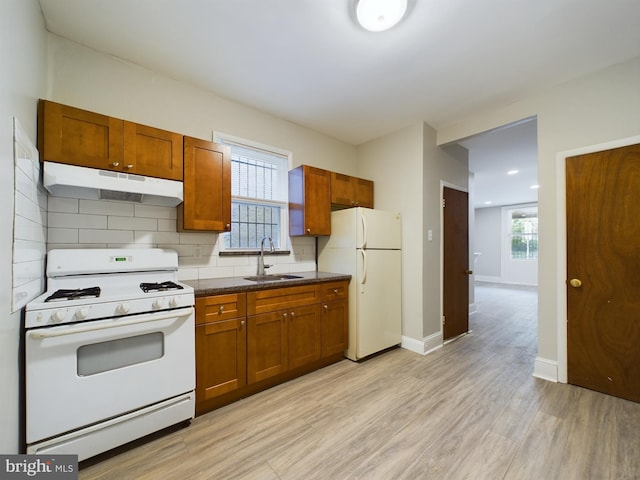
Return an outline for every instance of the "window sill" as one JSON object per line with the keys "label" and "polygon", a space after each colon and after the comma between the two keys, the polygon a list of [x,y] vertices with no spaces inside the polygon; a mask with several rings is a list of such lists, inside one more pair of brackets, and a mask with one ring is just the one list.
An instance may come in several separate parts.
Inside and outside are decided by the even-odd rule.
{"label": "window sill", "polygon": [[[230,256],[228,257],[237,256],[260,256],[260,250],[249,250],[245,251],[239,250],[237,251],[223,251],[219,252],[219,257],[223,257]],[[265,256],[280,255],[288,255],[292,252],[288,250],[278,250],[274,252],[266,251],[264,252]]]}

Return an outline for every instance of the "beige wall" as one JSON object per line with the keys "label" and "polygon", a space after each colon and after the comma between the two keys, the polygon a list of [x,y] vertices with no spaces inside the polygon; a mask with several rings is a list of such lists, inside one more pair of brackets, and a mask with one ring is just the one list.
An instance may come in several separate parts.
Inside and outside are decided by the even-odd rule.
{"label": "beige wall", "polygon": [[[468,161],[465,150],[461,148],[447,152],[436,145],[436,131],[424,123],[417,123],[406,128],[358,146],[358,171],[375,181],[375,204],[377,209],[401,212],[403,219],[403,302],[403,336],[422,342],[426,337],[440,333],[442,284],[441,277],[441,181],[467,189],[468,182]],[[427,241],[426,231],[433,230],[433,241]]]}
{"label": "beige wall", "polygon": [[3,3],[0,18],[0,62],[3,72],[0,76],[0,164],[4,173],[0,177],[0,223],[4,226],[0,230],[0,277],[3,283],[0,292],[0,453],[19,453],[19,377],[20,313],[11,314],[12,243],[13,239],[14,171],[12,118],[17,117],[32,142],[36,142],[36,111],[37,99],[44,94],[46,71],[46,41],[43,18],[37,0],[8,0]]}
{"label": "beige wall", "polygon": [[564,219],[557,214],[562,211],[563,200],[557,196],[558,183],[564,184],[564,177],[557,172],[557,153],[626,138],[640,134],[640,58],[620,64],[559,86],[513,104],[484,111],[438,131],[438,144],[445,144],[528,117],[538,115],[538,152],[540,233],[538,358],[554,362],[558,359],[557,325],[564,320],[558,312],[564,292],[563,279],[559,279],[557,273],[565,266],[559,265],[563,240],[558,233],[558,225],[564,225]]}
{"label": "beige wall", "polygon": [[211,140],[213,131],[221,132],[292,151],[294,165],[308,164],[347,174],[356,175],[356,154],[355,147],[314,131],[198,88],[102,53],[87,48],[49,33],[48,39],[49,53],[49,76],[48,99],[93,111],[200,138]]}

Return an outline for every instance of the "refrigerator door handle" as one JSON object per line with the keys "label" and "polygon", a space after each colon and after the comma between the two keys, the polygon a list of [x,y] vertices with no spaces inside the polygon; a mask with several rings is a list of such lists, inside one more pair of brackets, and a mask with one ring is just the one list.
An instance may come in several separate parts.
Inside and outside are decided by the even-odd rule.
{"label": "refrigerator door handle", "polygon": [[358,248],[364,249],[366,248],[367,240],[367,231],[365,218],[363,214],[360,215],[362,226],[362,243],[360,247]]}
{"label": "refrigerator door handle", "polygon": [[366,284],[367,270],[367,266],[366,251],[362,249],[360,249],[360,251],[362,255],[363,262],[363,266],[360,284],[362,285]]}

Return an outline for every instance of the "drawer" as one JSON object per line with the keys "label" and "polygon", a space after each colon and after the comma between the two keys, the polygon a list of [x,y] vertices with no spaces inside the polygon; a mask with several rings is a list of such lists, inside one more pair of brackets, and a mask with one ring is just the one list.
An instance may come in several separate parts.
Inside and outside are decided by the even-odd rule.
{"label": "drawer", "polygon": [[255,315],[279,310],[320,303],[320,285],[315,284],[311,285],[306,285],[247,292],[247,309],[248,315]]}
{"label": "drawer", "polygon": [[247,293],[235,293],[229,294],[210,296],[196,298],[196,324],[203,324],[223,320],[246,316],[247,306],[246,297]]}
{"label": "drawer", "polygon": [[339,281],[337,282],[333,282],[321,284],[321,296],[322,302],[329,302],[335,300],[339,300],[348,298],[348,281]]}

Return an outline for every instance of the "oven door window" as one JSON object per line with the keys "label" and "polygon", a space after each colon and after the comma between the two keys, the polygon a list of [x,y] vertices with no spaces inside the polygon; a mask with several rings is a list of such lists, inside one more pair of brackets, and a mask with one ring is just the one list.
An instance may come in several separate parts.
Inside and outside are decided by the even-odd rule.
{"label": "oven door window", "polygon": [[77,349],[77,376],[88,376],[133,365],[158,359],[164,355],[164,335],[161,331],[146,334],[101,342],[82,346]]}

